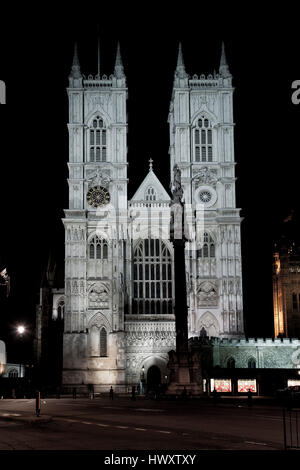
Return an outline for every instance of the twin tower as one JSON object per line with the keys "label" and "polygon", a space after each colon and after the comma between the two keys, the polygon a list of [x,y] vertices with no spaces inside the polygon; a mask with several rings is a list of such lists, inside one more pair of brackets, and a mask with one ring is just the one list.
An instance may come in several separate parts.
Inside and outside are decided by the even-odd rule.
{"label": "twin tower", "polygon": [[[114,73],[109,76],[84,76],[81,72],[76,46],[69,81],[69,163],[69,208],[65,210],[65,299],[63,381],[64,386],[85,387],[91,383],[97,391],[108,390],[112,384],[116,391],[123,391],[133,385],[169,382],[168,352],[175,348],[174,289],[174,276],[173,247],[168,233],[171,198],[150,165],[149,170],[132,198],[128,200],[127,155],[127,85],[118,44]],[[236,209],[232,78],[227,63],[223,44],[218,74],[189,76],[186,71],[180,44],[169,113],[170,139],[170,180],[176,163],[180,169],[185,205],[190,234],[186,249],[187,296],[189,337],[199,336],[241,338],[244,334],[243,317],[240,230],[240,209]]]}

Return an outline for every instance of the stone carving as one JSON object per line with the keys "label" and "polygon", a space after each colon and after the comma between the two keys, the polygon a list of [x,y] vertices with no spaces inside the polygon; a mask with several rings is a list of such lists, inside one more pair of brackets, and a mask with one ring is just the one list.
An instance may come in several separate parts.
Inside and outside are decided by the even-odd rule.
{"label": "stone carving", "polygon": [[72,293],[74,294],[78,294],[78,286],[77,281],[73,281],[72,289]]}
{"label": "stone carving", "polygon": [[[102,110],[110,116],[110,105],[111,97],[109,93],[98,95],[100,94],[87,94],[87,114],[95,110],[96,106],[100,109],[99,110],[100,115]],[[88,79],[93,79],[93,77],[92,77]]]}
{"label": "stone carving", "polygon": [[193,176],[192,180],[194,180],[196,184],[196,188],[201,185],[209,185],[215,187],[216,187],[216,185],[219,180],[220,179],[216,177],[217,171],[213,169],[207,168],[209,167],[204,167]]}
{"label": "stone carving", "polygon": [[175,332],[175,322],[144,322],[146,323],[141,322],[137,323],[133,322],[131,323],[127,323],[125,328],[126,332],[133,331],[137,332],[152,331],[170,331]]}
{"label": "stone carving", "polygon": [[183,191],[181,183],[181,170],[180,170],[178,165],[176,163],[173,168],[173,181],[171,184],[171,189],[173,197],[173,202],[176,203],[180,203],[182,200],[183,195]]}
{"label": "stone carving", "polygon": [[159,351],[163,350],[167,350],[175,347],[175,332],[167,331],[142,331],[138,332],[128,332],[126,335],[126,347],[132,349],[139,351],[143,350],[144,353],[147,350],[153,351],[154,349]]}
{"label": "stone carving", "polygon": [[198,290],[197,294],[198,300],[198,306],[217,306],[218,304],[218,297],[217,288],[216,284],[210,281],[206,281],[202,283],[201,283]]}
{"label": "stone carving", "polygon": [[109,184],[111,181],[111,179],[108,173],[106,173],[102,172],[100,168],[95,169],[97,170],[88,171],[87,174],[87,179],[89,187],[100,186],[104,186],[102,187],[108,188]]}
{"label": "stone carving", "polygon": [[93,283],[89,283],[89,293],[88,298],[89,304],[89,308],[97,308],[101,307],[104,308],[108,308],[109,306],[109,300],[108,289],[106,285],[100,282],[95,282]]}
{"label": "stone carving", "polygon": [[[202,112],[207,113],[207,111],[210,115],[215,111],[216,103],[216,97],[214,94],[208,93],[210,94],[200,95],[192,95],[191,110],[192,115],[193,115],[199,111]],[[202,80],[206,80],[205,76],[202,75],[200,76],[205,78],[199,78]]]}

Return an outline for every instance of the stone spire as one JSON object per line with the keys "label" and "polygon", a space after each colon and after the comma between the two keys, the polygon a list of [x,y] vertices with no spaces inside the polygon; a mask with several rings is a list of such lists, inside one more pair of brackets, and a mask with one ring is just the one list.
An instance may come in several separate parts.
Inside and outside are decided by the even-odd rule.
{"label": "stone spire", "polygon": [[120,50],[120,44],[118,41],[117,50],[116,60],[115,63],[114,74],[118,80],[125,77],[123,65]]}
{"label": "stone spire", "polygon": [[77,43],[75,43],[74,48],[74,52],[73,61],[71,69],[70,77],[77,79],[82,77],[81,74],[79,61],[78,54]]}
{"label": "stone spire", "polygon": [[223,43],[222,41],[222,48],[220,64],[219,70],[219,74],[224,78],[226,78],[231,77],[231,76],[227,62],[225,51],[224,41]]}
{"label": "stone spire", "polygon": [[179,49],[178,53],[177,66],[175,72],[175,77],[180,79],[184,79],[188,77],[187,72],[186,74],[185,68],[182,51],[182,46],[180,42],[179,45]]}
{"label": "stone spire", "polygon": [[75,43],[74,48],[74,52],[73,61],[70,74],[69,77],[69,84],[70,88],[81,88],[82,86],[82,77],[80,69],[79,59],[78,56],[77,43]]}

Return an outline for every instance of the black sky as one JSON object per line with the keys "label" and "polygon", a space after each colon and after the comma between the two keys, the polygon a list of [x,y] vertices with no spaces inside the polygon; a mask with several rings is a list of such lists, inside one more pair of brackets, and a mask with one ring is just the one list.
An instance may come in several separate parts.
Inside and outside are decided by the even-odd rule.
{"label": "black sky", "polygon": [[243,209],[242,238],[244,305],[247,336],[273,337],[272,308],[272,242],[282,230],[282,222],[292,208],[299,212],[299,142],[300,107],[291,103],[291,83],[300,78],[299,41],[292,17],[263,18],[253,11],[246,24],[247,12],[239,14],[228,23],[222,13],[217,11],[207,20],[191,9],[183,16],[170,17],[159,10],[128,11],[123,14],[104,16],[100,6],[97,14],[70,16],[51,11],[35,12],[35,17],[28,11],[14,19],[10,16],[0,34],[0,78],[7,84],[7,105],[0,108],[1,139],[0,144],[0,179],[1,197],[0,258],[1,266],[7,265],[11,276],[11,296],[1,304],[0,336],[8,340],[7,329],[19,321],[25,321],[32,328],[41,273],[50,251],[63,264],[64,252],[63,208],[67,208],[68,103],[66,90],[75,41],[77,40],[82,73],[97,73],[97,24],[100,25],[101,47],[101,73],[112,74],[117,42],[120,41],[129,94],[128,105],[129,131],[128,135],[129,199],[148,172],[148,158],[154,158],[154,170],[165,187],[169,187],[168,125],[167,121],[179,40],[182,44],[186,69],[189,74],[213,73],[219,66],[221,40],[225,41],[226,53],[235,88],[234,103],[237,206]]}

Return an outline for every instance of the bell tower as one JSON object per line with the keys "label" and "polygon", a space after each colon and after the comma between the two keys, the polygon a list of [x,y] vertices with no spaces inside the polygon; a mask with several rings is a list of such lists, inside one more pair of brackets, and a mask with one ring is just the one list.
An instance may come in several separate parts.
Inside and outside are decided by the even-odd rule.
{"label": "bell tower", "polygon": [[76,44],[69,82],[68,94],[69,100],[69,179],[69,208],[65,210],[65,217],[63,221],[65,228],[65,296],[66,300],[64,334],[63,386],[85,386],[92,383],[97,391],[106,390],[113,384],[116,391],[124,387],[125,373],[124,326],[124,272],[126,268],[127,174],[127,115],[126,110],[127,90],[119,43],[118,43],[114,72],[110,76],[100,75],[100,49],[98,44],[98,75],[85,77],[81,72]]}
{"label": "bell tower", "polygon": [[226,60],[224,44],[222,46],[219,73],[189,77],[185,69],[181,45],[180,43],[169,115],[171,175],[176,163],[181,171],[185,202],[189,224],[190,242],[186,244],[186,264],[188,284],[189,322],[189,336],[242,337],[244,332],[243,319],[241,254],[240,235],[240,209],[236,209],[235,190],[235,171],[234,148],[233,96],[232,77]]}

